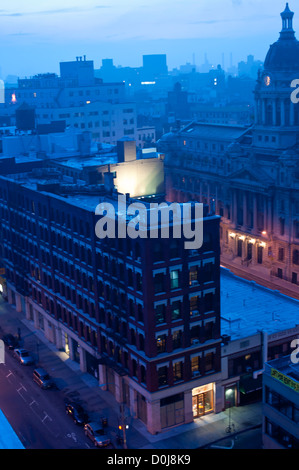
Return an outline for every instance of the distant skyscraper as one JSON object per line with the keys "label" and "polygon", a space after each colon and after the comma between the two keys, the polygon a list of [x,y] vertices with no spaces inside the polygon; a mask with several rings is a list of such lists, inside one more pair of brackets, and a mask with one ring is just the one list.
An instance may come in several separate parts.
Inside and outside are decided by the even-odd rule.
{"label": "distant skyscraper", "polygon": [[144,79],[149,80],[153,80],[160,76],[167,75],[168,71],[167,64],[167,59],[165,54],[154,54],[150,55],[143,55],[143,75]]}
{"label": "distant skyscraper", "polygon": [[62,79],[76,79],[77,83],[77,86],[91,86],[95,84],[94,73],[94,63],[90,60],[86,60],[86,56],[82,57],[77,57],[76,60],[77,61],[63,62],[60,63],[60,75]]}

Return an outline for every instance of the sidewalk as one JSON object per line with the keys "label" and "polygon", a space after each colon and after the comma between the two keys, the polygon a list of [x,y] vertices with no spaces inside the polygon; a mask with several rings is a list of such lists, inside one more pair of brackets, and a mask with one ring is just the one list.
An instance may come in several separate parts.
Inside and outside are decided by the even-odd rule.
{"label": "sidewalk", "polygon": [[142,448],[147,449],[196,449],[200,447],[205,447],[223,439],[227,439],[244,432],[245,430],[254,429],[260,426],[262,421],[261,416],[261,403],[256,403],[240,407],[235,407],[231,409],[231,422],[234,426],[234,431],[229,434],[226,431],[229,424],[229,416],[227,411],[216,414],[210,414],[202,417],[189,424],[182,425],[162,433],[155,436],[150,436],[145,433],[150,443]]}
{"label": "sidewalk", "polygon": [[[42,332],[34,328],[33,324],[26,319],[23,313],[18,312],[1,298],[0,303],[0,337],[5,333],[16,335],[20,327],[24,347],[29,349],[37,356],[39,364],[44,367],[55,380],[60,390],[64,394],[80,400],[86,408],[91,418],[96,419],[104,415],[108,417],[109,426],[117,429],[120,415],[119,406],[112,394],[99,388],[97,379],[87,373],[82,373],[78,364],[70,360],[66,353],[57,350],[55,346],[45,338]],[[129,449],[195,449],[216,442],[221,439],[231,437],[233,434],[227,434],[226,429],[229,423],[228,411],[215,414],[210,414],[196,420],[192,423],[178,426],[156,435],[151,435],[146,429],[145,425],[138,419],[130,419],[130,427],[127,434],[127,444]],[[231,421],[234,425],[236,434],[261,425],[261,403],[231,408]]]}

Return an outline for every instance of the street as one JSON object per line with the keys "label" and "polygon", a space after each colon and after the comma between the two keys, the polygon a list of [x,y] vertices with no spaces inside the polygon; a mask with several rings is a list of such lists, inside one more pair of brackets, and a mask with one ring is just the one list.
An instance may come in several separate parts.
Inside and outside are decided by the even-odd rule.
{"label": "street", "polygon": [[203,448],[208,449],[262,449],[262,431],[261,426],[255,429],[251,429],[243,432],[231,437],[224,438],[213,444],[207,446]]}
{"label": "street", "polygon": [[5,364],[0,364],[0,407],[26,449],[85,449],[94,447],[92,443],[84,434],[83,428],[75,425],[70,417],[65,414],[63,395],[59,390],[43,390],[39,388],[37,384],[33,382],[32,377],[34,366],[23,366],[19,364],[13,356],[13,352],[6,349]]}

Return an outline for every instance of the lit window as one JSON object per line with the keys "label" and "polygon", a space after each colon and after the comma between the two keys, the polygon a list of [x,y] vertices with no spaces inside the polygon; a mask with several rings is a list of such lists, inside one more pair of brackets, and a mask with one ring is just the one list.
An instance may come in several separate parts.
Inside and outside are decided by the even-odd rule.
{"label": "lit window", "polygon": [[177,270],[175,270],[170,272],[171,288],[171,289],[175,289],[179,288],[179,271]]}

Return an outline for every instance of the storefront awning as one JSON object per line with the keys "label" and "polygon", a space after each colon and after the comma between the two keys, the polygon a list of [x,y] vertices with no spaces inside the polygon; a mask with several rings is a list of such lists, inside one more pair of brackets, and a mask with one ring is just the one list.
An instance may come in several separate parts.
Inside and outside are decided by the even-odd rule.
{"label": "storefront awning", "polygon": [[262,388],[262,375],[259,375],[256,379],[254,379],[251,373],[250,375],[242,376],[240,379],[239,386],[239,390],[242,394],[246,394],[252,392],[253,392]]}

